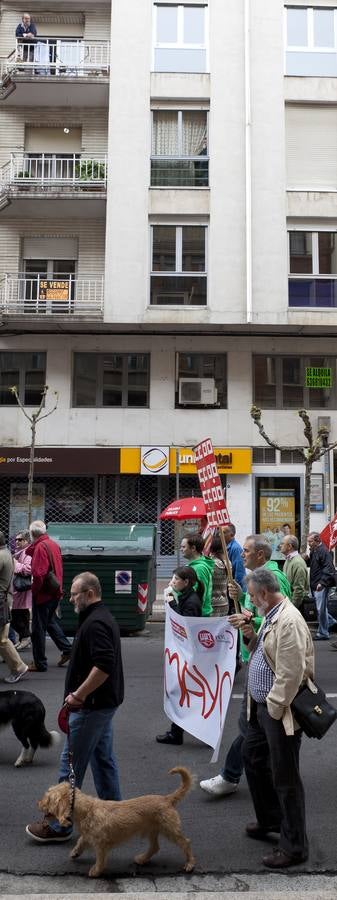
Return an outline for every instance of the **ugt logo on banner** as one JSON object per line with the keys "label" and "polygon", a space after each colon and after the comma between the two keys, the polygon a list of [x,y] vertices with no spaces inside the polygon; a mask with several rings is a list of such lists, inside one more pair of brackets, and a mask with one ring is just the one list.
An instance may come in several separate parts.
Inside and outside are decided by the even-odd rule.
{"label": "ugt logo on banner", "polygon": [[169,719],[200,740],[213,747],[215,751],[211,761],[215,762],[217,758],[235,673],[237,632],[228,622],[227,617],[201,618],[184,617],[178,614],[167,603],[165,632],[164,709]]}
{"label": "ugt logo on banner", "polygon": [[225,525],[229,523],[229,517],[222,486],[217,467],[215,456],[211,439],[206,439],[198,444],[194,449],[195,453],[195,459],[200,486],[203,498],[206,508],[207,518],[209,527],[214,528]]}

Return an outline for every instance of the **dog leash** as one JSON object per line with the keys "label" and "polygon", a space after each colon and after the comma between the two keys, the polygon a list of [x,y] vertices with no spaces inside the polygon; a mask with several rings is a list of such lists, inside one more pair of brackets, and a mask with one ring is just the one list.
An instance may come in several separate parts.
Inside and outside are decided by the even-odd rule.
{"label": "dog leash", "polygon": [[58,719],[58,723],[62,731],[67,735],[68,745],[68,763],[69,773],[68,778],[70,790],[70,807],[69,814],[67,817],[69,824],[73,825],[73,818],[75,799],[76,778],[73,763],[73,753],[71,748],[70,735],[69,717],[71,710],[67,703],[64,703],[60,711]]}

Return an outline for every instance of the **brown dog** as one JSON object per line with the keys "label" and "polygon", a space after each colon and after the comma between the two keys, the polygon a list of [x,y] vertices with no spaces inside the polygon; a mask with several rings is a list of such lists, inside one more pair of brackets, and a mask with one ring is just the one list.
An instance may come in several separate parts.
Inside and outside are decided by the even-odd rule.
{"label": "brown dog", "polygon": [[[186,858],[184,869],[188,872],[193,870],[195,863],[189,841],[182,832],[180,818],[174,807],[184,796],[191,787],[192,779],[190,772],[185,767],[176,767],[170,770],[170,774],[181,774],[182,784],[176,791],[168,795],[147,795],[123,801],[105,801],[86,795],[76,788],[73,815],[74,821],[81,835],[70,855],[73,858],[80,856],[86,847],[90,846],[94,848],[96,855],[95,865],[90,868],[89,873],[90,878],[100,876],[104,870],[108,854],[111,849],[137,834],[149,838],[149,849],[135,858],[135,862],[143,866],[159,849],[158,837],[160,833],[180,847]],[[63,827],[69,825],[71,810],[71,790],[68,782],[63,782],[49,789],[38,804],[40,810],[50,817],[55,817]]]}

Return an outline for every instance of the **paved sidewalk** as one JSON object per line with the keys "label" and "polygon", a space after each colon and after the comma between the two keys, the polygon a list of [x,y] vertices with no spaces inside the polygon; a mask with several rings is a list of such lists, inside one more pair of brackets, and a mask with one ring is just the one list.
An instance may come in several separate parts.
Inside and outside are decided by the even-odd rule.
{"label": "paved sidewalk", "polygon": [[191,900],[192,895],[197,895],[199,900],[209,900],[213,896],[220,900],[251,900],[284,900],[287,894],[296,895],[296,900],[337,900],[337,876],[323,874],[297,874],[293,871],[288,874],[263,872],[258,874],[198,875],[184,875],[161,878],[140,877],[120,879],[80,879],[85,890],[78,893],[79,878],[67,877],[67,886],[68,890],[64,890],[64,877],[22,876],[16,879],[4,873],[0,873],[0,888],[1,900],[28,900],[94,900],[104,900],[108,897],[116,900],[123,895],[129,900],[166,900],[176,898],[180,900]]}

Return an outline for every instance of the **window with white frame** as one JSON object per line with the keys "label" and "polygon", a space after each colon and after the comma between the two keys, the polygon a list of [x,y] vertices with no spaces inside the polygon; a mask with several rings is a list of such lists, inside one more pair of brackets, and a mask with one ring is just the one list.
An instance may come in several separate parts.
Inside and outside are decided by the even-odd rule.
{"label": "window with white frame", "polygon": [[285,9],[286,21],[286,75],[303,76],[335,77],[337,73],[337,9],[328,6],[323,8],[314,6],[306,7],[290,6]]}
{"label": "window with white frame", "polygon": [[310,231],[289,231],[289,306],[306,307],[337,307],[337,232],[327,231],[314,232]]}
{"label": "window with white frame", "polygon": [[170,4],[154,3],[154,70],[165,72],[207,72],[207,48],[206,44],[207,26],[206,20],[207,10],[207,5],[177,4]]}
{"label": "window with white frame", "polygon": [[205,306],[207,301],[207,290],[206,227],[202,225],[153,225],[152,230],[151,305],[182,306]]}
{"label": "window with white frame", "polygon": [[151,169],[151,186],[184,187],[208,187],[208,165],[207,110],[153,110],[152,117],[152,146]]}

